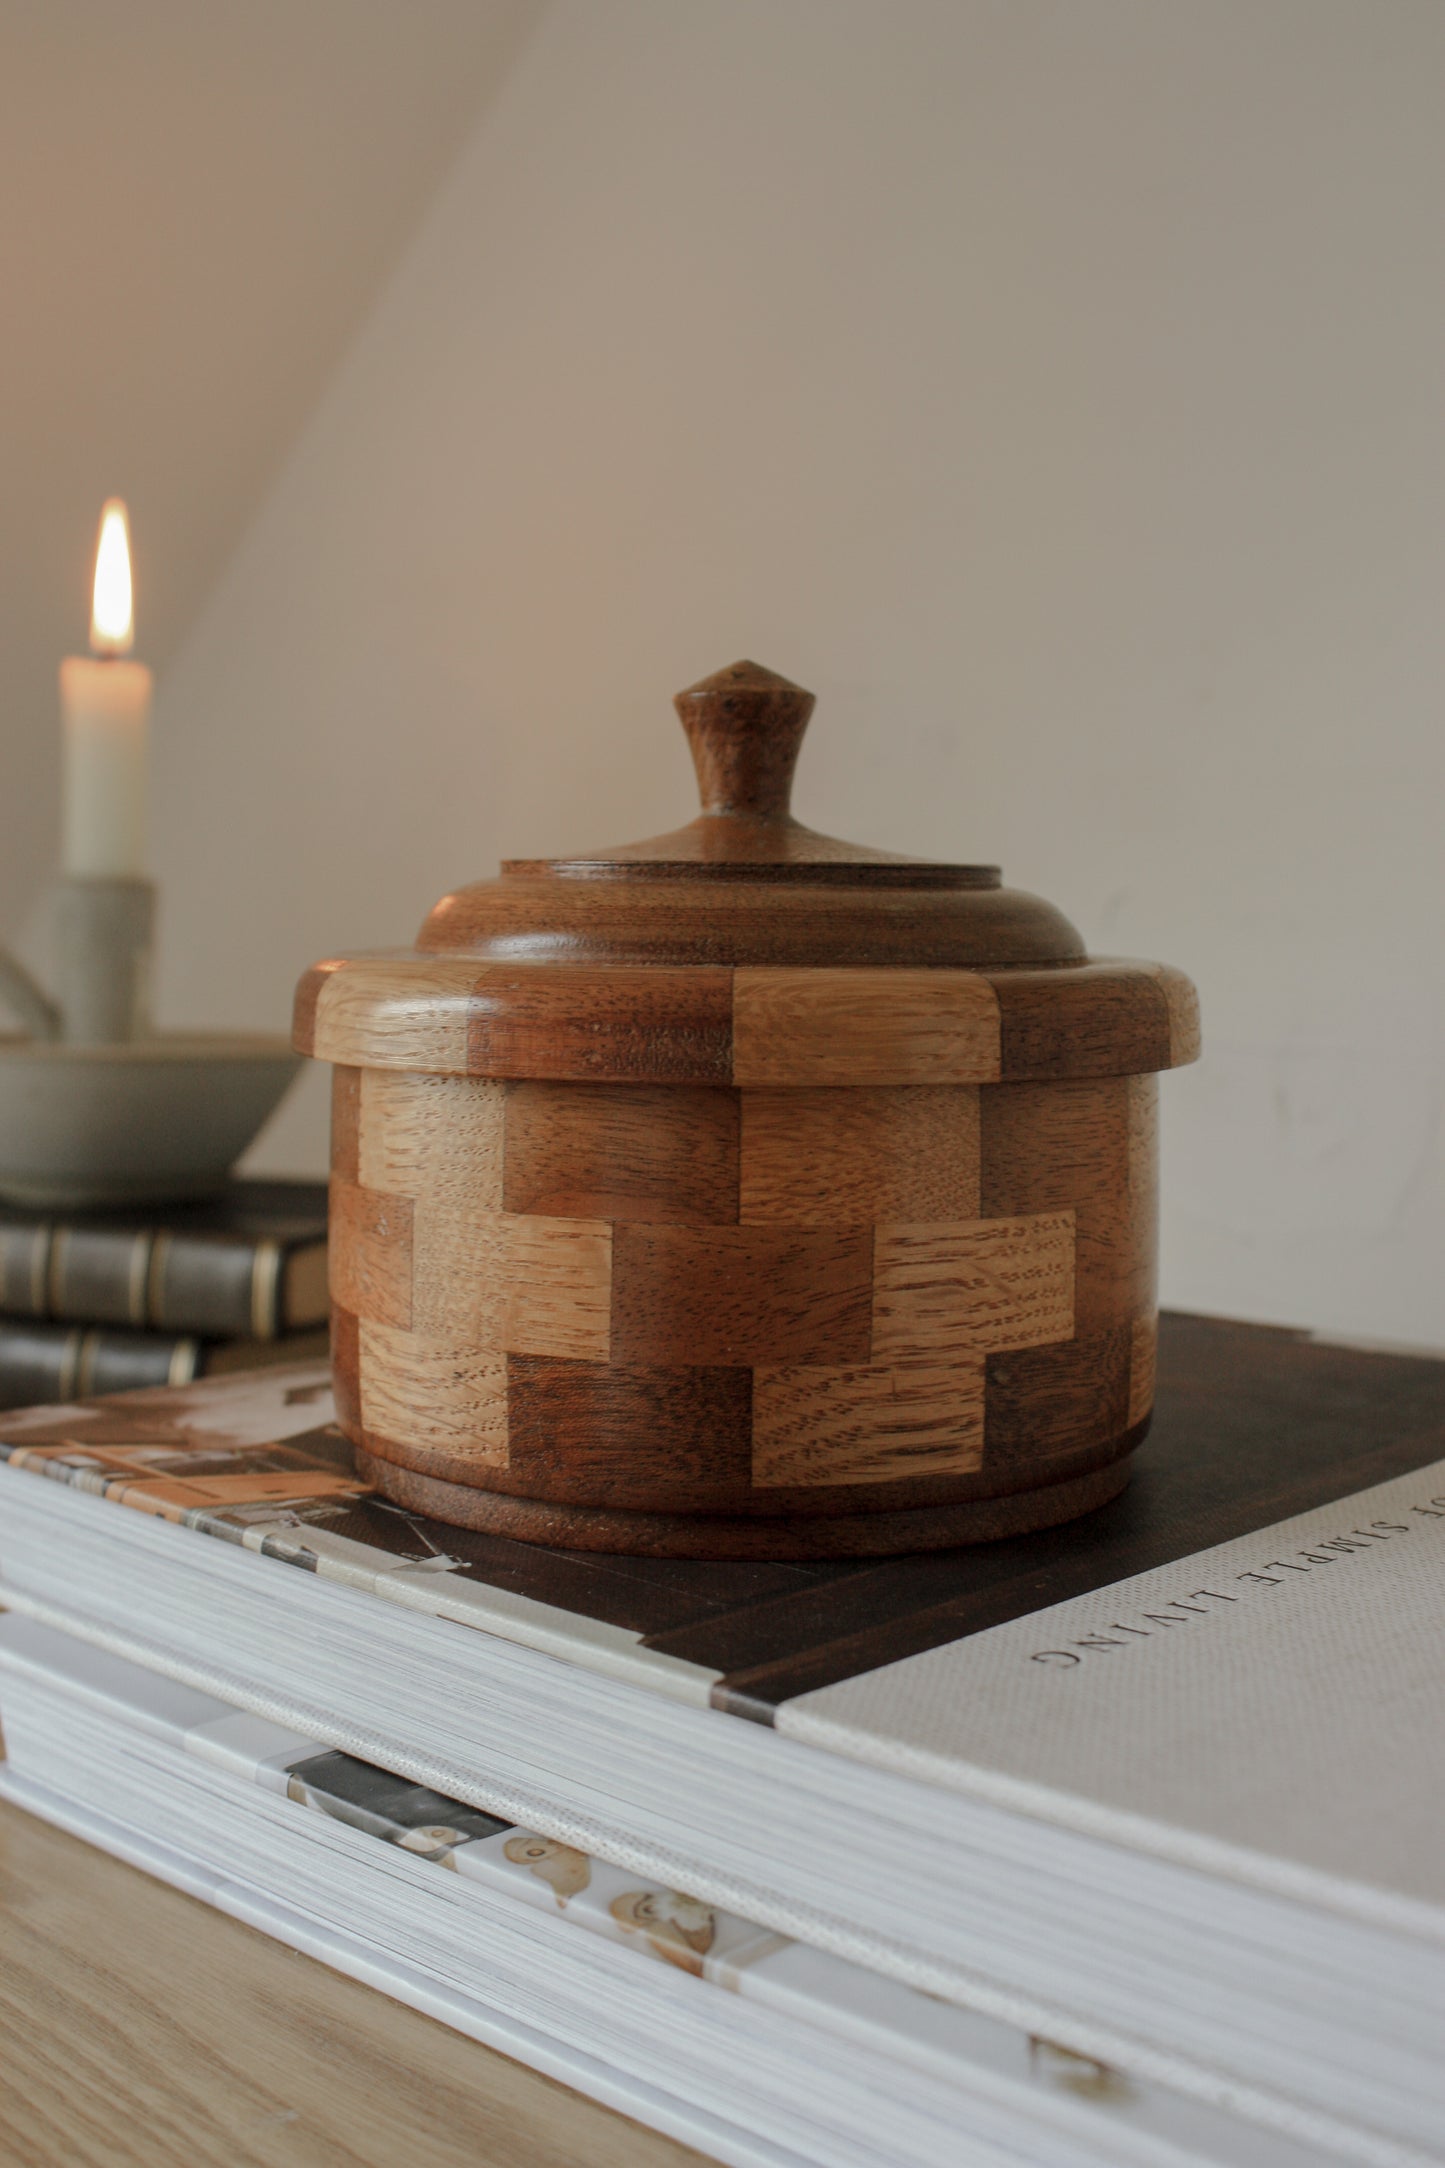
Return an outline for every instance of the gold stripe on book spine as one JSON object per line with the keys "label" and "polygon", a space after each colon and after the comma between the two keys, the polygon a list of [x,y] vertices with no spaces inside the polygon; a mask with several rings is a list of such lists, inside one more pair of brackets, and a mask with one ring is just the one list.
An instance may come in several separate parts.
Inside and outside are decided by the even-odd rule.
{"label": "gold stripe on book spine", "polygon": [[197,1339],[188,1337],[179,1341],[171,1355],[166,1383],[172,1387],[191,1383],[197,1376],[200,1369],[201,1344]]}
{"label": "gold stripe on book spine", "polygon": [[127,1313],[129,1321],[136,1326],[145,1326],[148,1314],[151,1254],[154,1237],[151,1232],[142,1230],[133,1237],[128,1265],[127,1282]]}
{"label": "gold stripe on book spine", "polygon": [[88,1397],[92,1391],[94,1366],[98,1351],[99,1333],[92,1331],[86,1333],[78,1329],[68,1335],[63,1352],[58,1394],[61,1402]]}
{"label": "gold stripe on book spine", "polygon": [[152,1239],[146,1274],[144,1313],[145,1319],[155,1327],[163,1323],[163,1294],[165,1269],[170,1247],[170,1235],[164,1232],[157,1232]]}
{"label": "gold stripe on book spine", "polygon": [[50,1237],[44,1269],[44,1295],[37,1314],[58,1315],[63,1309],[63,1270],[65,1250],[69,1231],[61,1226],[50,1229]]}
{"label": "gold stripe on book spine", "polygon": [[55,1229],[51,1223],[43,1222],[33,1230],[29,1260],[29,1285],[32,1311],[37,1316],[46,1315],[51,1253]]}
{"label": "gold stripe on book spine", "polygon": [[264,1340],[274,1338],[280,1329],[278,1310],[278,1293],[282,1256],[280,1242],[268,1238],[258,1242],[253,1256],[250,1309],[252,1337]]}

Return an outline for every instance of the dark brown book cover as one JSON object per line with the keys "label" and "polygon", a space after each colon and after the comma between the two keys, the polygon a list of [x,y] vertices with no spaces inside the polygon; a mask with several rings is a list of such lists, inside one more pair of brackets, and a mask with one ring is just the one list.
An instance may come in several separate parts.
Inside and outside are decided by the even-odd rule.
{"label": "dark brown book cover", "polygon": [[[0,1309],[15,1316],[217,1339],[269,1340],[324,1324],[327,1313],[326,1261],[327,1189],[321,1182],[235,1181],[221,1198],[205,1204],[169,1208],[142,1218],[133,1213],[87,1215],[71,1220],[0,1211]],[[99,1377],[86,1390],[111,1392],[129,1384],[164,1382],[167,1372],[138,1377]]]}
{"label": "dark brown book cover", "polygon": [[556,1551],[440,1524],[385,1502],[356,1477],[348,1441],[334,1428],[326,1367],[274,1371],[0,1420],[0,1463],[79,1487],[356,1587],[403,1567],[423,1568],[435,1611],[768,1725],[796,1697],[1168,1564],[1423,1467],[1445,1455],[1445,1362],[1333,1345],[1298,1332],[1167,1313],[1163,1316],[1157,1417],[1127,1492],[1104,1508],[1065,1526],[1005,1541],[907,1557],[816,1563],[716,1563]]}

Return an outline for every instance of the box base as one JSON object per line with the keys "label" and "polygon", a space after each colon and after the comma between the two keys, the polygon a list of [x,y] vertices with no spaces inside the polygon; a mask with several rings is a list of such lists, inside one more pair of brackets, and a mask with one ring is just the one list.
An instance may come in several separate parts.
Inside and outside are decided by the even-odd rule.
{"label": "box base", "polygon": [[636,1512],[532,1500],[422,1475],[356,1446],[357,1473],[394,1503],[437,1520],[548,1547],[647,1556],[708,1559],[797,1560],[893,1555],[1003,1539],[1063,1523],[1098,1508],[1120,1493],[1129,1481],[1133,1451],[1148,1429],[1148,1418],[1120,1437],[1117,1457],[1085,1474],[1010,1495],[908,1509],[828,1516],[754,1517]]}

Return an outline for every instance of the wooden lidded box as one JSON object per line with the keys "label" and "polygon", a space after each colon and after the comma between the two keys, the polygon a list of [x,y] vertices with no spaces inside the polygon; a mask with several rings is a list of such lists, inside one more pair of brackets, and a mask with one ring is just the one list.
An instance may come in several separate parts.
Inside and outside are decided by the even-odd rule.
{"label": "wooden lidded box", "polygon": [[396,1502],[456,1523],[565,1547],[675,1555],[777,1558],[896,1552],[1013,1534],[1080,1515],[1120,1491],[1152,1410],[1155,1347],[1156,1073],[1196,1058],[1198,1011],[1190,982],[1168,966],[1088,959],[1076,931],[1046,902],[1002,888],[997,868],[925,863],[830,840],[789,817],[790,781],[813,696],[769,671],[741,662],[677,697],[701,784],[702,816],[675,834],[582,858],[518,862],[438,903],[412,952],[323,961],[297,989],[296,1047],[334,1064],[331,1272],[339,1417],[368,1477]]}

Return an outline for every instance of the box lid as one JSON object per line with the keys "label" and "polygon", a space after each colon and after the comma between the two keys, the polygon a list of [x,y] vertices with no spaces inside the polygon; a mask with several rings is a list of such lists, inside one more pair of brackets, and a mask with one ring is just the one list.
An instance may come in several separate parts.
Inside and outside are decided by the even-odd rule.
{"label": "box lid", "polygon": [[929,862],[839,840],[807,828],[790,814],[793,774],[815,697],[786,678],[745,660],[701,681],[675,697],[698,775],[702,811],[689,825],[659,837],[555,859],[505,861],[499,877],[474,883],[440,900],[421,928],[419,949],[530,961],[564,960],[572,963],[855,966],[1064,964],[1084,960],[1084,942],[1062,914],[1041,899],[1002,888],[999,867]]}
{"label": "box lid", "polygon": [[[1193,1060],[1199,1049],[1194,991],[1182,974],[1156,964],[1089,959],[1078,932],[1051,903],[1002,886],[998,867],[918,860],[821,835],[790,814],[792,778],[814,695],[747,660],[703,680],[675,698],[697,769],[702,811],[689,825],[660,837],[562,858],[505,861],[499,875],[444,896],[425,919],[413,952],[327,959],[297,989],[297,1049],[337,1063],[488,1076],[692,1083],[962,1083],[1143,1073]],[[813,1017],[801,1066],[781,1056],[806,1008]]]}

